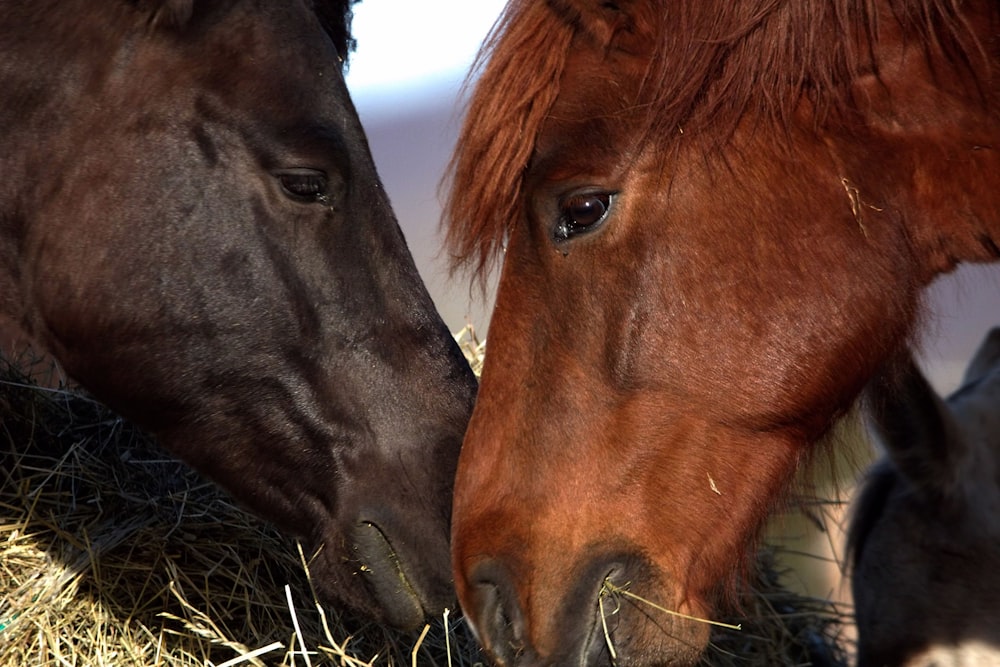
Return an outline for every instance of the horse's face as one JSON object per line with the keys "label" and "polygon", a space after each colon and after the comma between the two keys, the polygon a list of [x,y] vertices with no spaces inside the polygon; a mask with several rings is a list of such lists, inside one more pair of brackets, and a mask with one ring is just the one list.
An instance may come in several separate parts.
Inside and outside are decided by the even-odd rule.
{"label": "horse's face", "polygon": [[6,194],[14,181],[24,188],[2,201],[3,241],[21,249],[17,265],[1,267],[0,285],[13,285],[4,302],[81,383],[121,412],[158,434],[164,444],[269,520],[305,538],[316,554],[310,569],[320,593],[399,626],[413,626],[452,602],[448,534],[452,481],[462,434],[470,411],[476,383],[423,286],[384,193],[342,77],[340,56],[309,3],[216,3],[195,1],[191,20],[149,28],[130,5],[52,18],[40,10],[52,31],[31,27],[34,50],[15,40],[18,66],[35,77],[2,84],[23,118],[0,135],[10,150],[2,160]]}
{"label": "horse's face", "polygon": [[645,136],[622,99],[634,99],[628,58],[609,63],[585,48],[574,48],[559,83],[560,94],[541,129],[525,178],[521,216],[507,240],[480,395],[460,456],[453,519],[453,556],[461,605],[487,648],[507,664],[606,664],[611,644],[621,664],[681,664],[695,659],[707,640],[709,625],[660,611],[630,596],[639,596],[662,608],[706,619],[714,614],[718,582],[728,580],[806,449],[851,402],[877,361],[909,325],[915,297],[904,239],[871,208],[853,212],[851,193],[836,170],[821,137],[794,126],[779,139],[749,118],[717,154],[698,138]]}

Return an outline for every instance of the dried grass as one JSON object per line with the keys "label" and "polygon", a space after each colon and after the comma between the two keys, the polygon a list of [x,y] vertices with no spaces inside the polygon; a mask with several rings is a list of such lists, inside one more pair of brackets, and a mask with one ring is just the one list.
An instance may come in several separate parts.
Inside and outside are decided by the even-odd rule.
{"label": "dried grass", "polygon": [[[390,631],[316,604],[297,545],[234,504],[222,491],[164,452],[145,435],[79,391],[36,387],[17,367],[5,365],[0,376],[0,665],[33,667],[73,665],[120,666],[341,665],[347,667],[411,664],[417,636]],[[474,642],[454,615],[450,620],[451,665],[470,665],[481,659]],[[421,665],[449,665],[442,622],[436,623],[415,654]]]}
{"label": "dried grass", "polygon": [[[453,612],[418,635],[396,633],[316,604],[297,544],[239,508],[223,492],[162,451],[151,439],[80,392],[61,387],[51,390],[30,382],[20,364],[0,363],[0,665],[11,667],[162,665],[171,667],[256,665],[365,667],[407,665],[466,667],[485,661],[458,615]],[[782,589],[766,551],[759,575],[746,600],[750,618],[732,619],[744,628],[740,631],[717,630],[705,665],[843,665],[837,631],[844,616],[825,601],[805,600]],[[484,347],[470,327],[456,337],[476,367],[480,366]]]}
{"label": "dried grass", "polygon": [[766,546],[759,552],[755,578],[748,583],[741,601],[743,612],[740,616],[722,619],[727,622],[740,624],[740,631],[714,627],[708,649],[702,659],[701,665],[717,667],[774,666],[779,667],[846,667],[849,663],[848,641],[843,635],[844,628],[852,619],[849,612],[830,600],[808,597],[786,589],[781,579],[782,572],[777,562],[778,549]]}

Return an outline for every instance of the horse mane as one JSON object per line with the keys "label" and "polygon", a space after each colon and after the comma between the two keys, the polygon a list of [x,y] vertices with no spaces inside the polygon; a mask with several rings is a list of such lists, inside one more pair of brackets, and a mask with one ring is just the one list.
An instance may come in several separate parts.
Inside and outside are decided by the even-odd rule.
{"label": "horse mane", "polygon": [[[849,102],[848,84],[858,72],[879,73],[875,50],[883,20],[890,18],[902,29],[904,37],[962,62],[981,50],[960,11],[961,0],[886,0],[887,17],[876,0],[735,0],[720,2],[686,0],[653,3],[655,10],[633,15],[633,33],[653,36],[645,75],[626,121],[636,123],[636,137],[661,141],[697,134],[722,142],[749,113],[788,130],[794,106],[808,94],[821,121],[824,114]],[[559,93],[560,81],[575,35],[584,29],[578,12],[570,8],[567,0],[512,0],[484,43],[469,77],[479,76],[445,180],[449,190],[442,219],[453,272],[469,268],[482,282],[490,274],[511,228],[521,216],[523,176],[530,163],[538,133]],[[609,51],[612,44],[596,45]]]}
{"label": "horse mane", "polygon": [[451,253],[452,274],[460,266],[475,262],[475,273],[483,280],[493,267],[509,228],[518,218],[523,175],[533,153],[535,138],[559,93],[559,81],[575,29],[542,1],[512,0],[487,37],[469,74],[469,83],[478,74],[478,81],[465,113],[466,118],[445,177],[450,186],[442,217],[447,226],[445,242]]}

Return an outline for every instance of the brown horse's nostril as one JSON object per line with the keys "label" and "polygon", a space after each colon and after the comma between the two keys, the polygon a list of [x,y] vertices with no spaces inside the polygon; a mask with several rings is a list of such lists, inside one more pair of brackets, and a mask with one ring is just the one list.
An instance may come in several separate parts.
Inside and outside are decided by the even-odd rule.
{"label": "brown horse's nostril", "polygon": [[523,635],[524,621],[523,613],[517,600],[515,588],[504,568],[494,561],[486,561],[474,567],[471,578],[471,608],[469,615],[478,638],[500,665],[519,664],[526,648]]}
{"label": "brown horse's nostril", "polygon": [[376,524],[369,522],[362,522],[355,530],[353,535],[358,559],[361,564],[359,573],[367,583],[385,614],[385,620],[393,626],[404,629],[412,629],[417,627],[424,621],[425,613],[419,596],[408,579],[392,546],[386,536]]}
{"label": "brown horse's nostril", "polygon": [[[668,624],[650,617],[650,612],[626,601],[620,593],[634,582],[642,582],[644,588],[658,587],[657,579],[643,556],[620,551],[610,551],[601,556],[579,564],[564,563],[560,571],[569,584],[565,595],[543,602],[536,582],[515,580],[509,573],[523,570],[523,564],[501,562],[491,559],[478,562],[470,569],[463,607],[485,649],[502,667],[526,667],[562,665],[582,667],[608,666],[617,662],[627,663],[636,650],[635,638],[647,632],[674,632]],[[534,607],[522,605],[518,590],[530,597],[535,592]],[[539,631],[552,638],[552,642],[541,644],[534,633]]]}

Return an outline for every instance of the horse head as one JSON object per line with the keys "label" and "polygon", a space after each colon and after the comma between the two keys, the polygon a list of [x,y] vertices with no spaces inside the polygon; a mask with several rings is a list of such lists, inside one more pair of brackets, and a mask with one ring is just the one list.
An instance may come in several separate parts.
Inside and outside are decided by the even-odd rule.
{"label": "horse head", "polygon": [[447,232],[456,265],[486,272],[499,260],[500,276],[481,388],[460,457],[454,503],[453,556],[459,600],[487,649],[505,664],[678,664],[696,661],[708,638],[708,623],[730,594],[764,521],[831,425],[849,409],[870,377],[907,341],[919,319],[922,286],[957,262],[997,260],[1000,217],[997,95],[988,85],[999,64],[984,48],[998,22],[988,3],[908,2],[702,2],[549,0],[512,2],[487,43],[452,168]]}
{"label": "horse head", "polygon": [[79,0],[72,3],[2,2],[0,34],[0,174],[0,306],[97,397],[156,435],[167,448],[217,482],[252,510],[306,541],[314,583],[322,596],[407,628],[453,604],[448,545],[451,490],[458,451],[475,392],[475,380],[421,281],[379,179],[342,74],[349,47],[350,2],[274,3],[171,0],[138,3]]}

